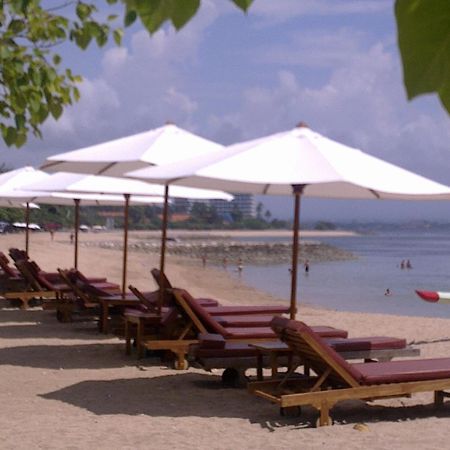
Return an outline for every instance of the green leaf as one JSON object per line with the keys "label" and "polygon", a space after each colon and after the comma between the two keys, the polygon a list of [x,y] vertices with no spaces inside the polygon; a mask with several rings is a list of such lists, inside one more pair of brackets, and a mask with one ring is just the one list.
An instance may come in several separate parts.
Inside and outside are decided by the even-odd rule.
{"label": "green leaf", "polygon": [[10,31],[15,34],[18,34],[22,32],[26,27],[25,21],[16,19],[11,21],[8,27],[8,31]]}
{"label": "green leaf", "polygon": [[61,56],[57,54],[53,55],[53,62],[55,65],[59,65],[61,61]]}
{"label": "green leaf", "polygon": [[16,136],[15,143],[16,147],[20,147],[24,145],[25,144],[27,140],[27,136],[25,132],[21,132],[23,133],[17,133]]}
{"label": "green leaf", "polygon": [[51,101],[49,105],[49,109],[52,116],[57,120],[62,114],[63,110],[62,106],[59,101]]}
{"label": "green leaf", "polygon": [[253,0],[232,0],[234,4],[244,11],[245,12],[247,11],[253,2]]}
{"label": "green leaf", "polygon": [[398,30],[398,42],[403,64],[404,82],[409,100],[421,94],[436,92],[445,108],[450,112],[450,2],[446,0],[397,0],[395,8]]}
{"label": "green leaf", "polygon": [[92,10],[91,6],[81,2],[80,1],[77,5],[76,9],[76,13],[80,20],[84,21],[85,20],[89,17],[92,11]]}
{"label": "green leaf", "polygon": [[15,128],[13,127],[7,127],[6,129],[2,130],[3,134],[3,139],[4,137],[5,143],[9,146],[14,145],[16,141],[17,136],[17,132]]}
{"label": "green leaf", "polygon": [[116,44],[117,45],[121,45],[122,40],[123,36],[123,30],[121,29],[117,29],[113,31],[113,38]]}
{"label": "green leaf", "polygon": [[127,12],[125,16],[124,23],[125,27],[127,27],[131,25],[135,22],[137,18],[137,14],[135,10],[131,10]]}
{"label": "green leaf", "polygon": [[137,12],[143,24],[151,34],[155,32],[162,26],[162,24],[166,21],[172,18],[174,4],[174,0],[147,0],[137,2]]}
{"label": "green leaf", "polygon": [[196,13],[200,5],[200,0],[175,0],[173,6],[171,17],[171,21],[177,30],[181,29]]}

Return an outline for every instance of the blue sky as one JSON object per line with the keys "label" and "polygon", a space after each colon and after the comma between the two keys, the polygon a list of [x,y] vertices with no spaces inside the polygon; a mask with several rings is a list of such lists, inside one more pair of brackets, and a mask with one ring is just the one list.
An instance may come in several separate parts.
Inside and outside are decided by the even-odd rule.
{"label": "blue sky", "polygon": [[[64,61],[84,77],[81,102],[67,110],[59,121],[45,124],[43,140],[31,139],[24,149],[14,150],[0,145],[0,161],[11,167],[41,164],[46,156],[157,127],[169,120],[202,136],[227,144],[290,129],[301,120],[320,133],[446,184],[450,184],[450,119],[433,95],[408,102],[403,88],[392,0],[255,0],[247,16],[224,0],[202,0],[202,6],[196,17],[178,34],[169,25],[151,37],[137,25],[127,30],[123,47],[92,48],[84,52],[66,45],[60,49]],[[345,220],[371,219],[400,220],[427,218],[450,220],[450,205],[443,203],[356,202],[305,200],[302,214],[304,219]],[[291,217],[291,199],[262,198],[263,203],[277,216]]]}

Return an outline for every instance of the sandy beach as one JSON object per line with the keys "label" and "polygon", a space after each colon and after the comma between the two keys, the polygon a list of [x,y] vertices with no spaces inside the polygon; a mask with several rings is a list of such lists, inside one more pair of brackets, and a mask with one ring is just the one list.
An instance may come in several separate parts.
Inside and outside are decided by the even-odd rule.
{"label": "sandy beach", "polygon": [[[316,415],[312,409],[300,417],[281,417],[276,406],[252,396],[244,389],[223,388],[220,382],[220,371],[209,373],[195,369],[176,371],[166,367],[157,359],[147,358],[137,362],[135,355],[125,356],[123,341],[116,337],[99,335],[93,323],[76,322],[68,324],[57,323],[53,312],[35,308],[25,311],[12,308],[3,300],[0,315],[0,376],[1,384],[0,449],[44,448],[49,449],[145,449],[251,449],[334,448],[359,449],[448,448],[450,405],[434,410],[431,393],[368,403],[350,402],[340,404],[333,413],[335,426],[313,429]],[[341,312],[301,306],[298,316],[310,325],[330,325],[348,330],[350,336],[385,335],[404,337],[421,349],[421,357],[450,357],[450,320]],[[166,272],[176,286],[187,288],[193,295],[215,297],[225,304],[255,304],[287,302],[246,286],[223,270],[209,266],[203,267],[200,261],[168,256]],[[73,250],[68,233],[56,232],[53,242],[47,232],[31,235],[30,256],[48,271],[73,266]],[[122,256],[118,250],[80,245],[79,268],[88,275],[103,275],[116,282],[121,282]],[[148,270],[159,265],[157,256],[140,252],[129,252],[128,280],[143,290],[155,289]],[[6,253],[11,246],[24,248],[24,235],[0,235],[0,249]],[[80,236],[81,242],[105,239],[105,233],[85,233]],[[365,431],[357,431],[355,424],[366,423]]]}

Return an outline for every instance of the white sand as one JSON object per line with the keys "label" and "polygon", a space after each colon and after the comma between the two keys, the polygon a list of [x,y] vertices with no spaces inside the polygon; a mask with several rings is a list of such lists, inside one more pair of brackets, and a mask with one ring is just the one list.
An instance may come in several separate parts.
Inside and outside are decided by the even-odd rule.
{"label": "white sand", "polygon": [[[0,313],[0,405],[0,448],[91,449],[253,449],[334,448],[359,449],[448,448],[450,440],[450,408],[445,406],[439,411],[432,407],[432,393],[370,403],[352,402],[340,405],[333,414],[337,423],[334,427],[310,428],[315,416],[312,409],[299,418],[280,417],[276,406],[248,394],[245,389],[222,389],[218,372],[211,374],[197,370],[173,371],[154,359],[146,359],[138,364],[134,356],[124,355],[124,343],[117,338],[99,335],[92,324],[81,323],[61,324],[55,320],[54,313],[37,308],[27,311],[12,309],[5,303]],[[450,356],[450,320],[338,312],[303,307],[299,315],[310,324],[331,325],[347,329],[351,336],[392,335],[423,342],[419,345],[423,357]],[[244,286],[220,269],[204,268],[196,262],[168,257],[167,273],[176,285],[185,287],[195,295],[219,297],[224,303],[262,303],[284,301]],[[67,233],[56,233],[53,243],[47,233],[32,235],[30,254],[46,270],[72,266],[73,256]],[[79,269],[91,275],[107,275],[109,279],[121,282],[121,253],[113,250],[81,247]],[[158,264],[157,257],[142,253],[129,253],[129,281],[145,290],[154,288],[148,271]],[[5,251],[12,246],[23,247],[23,235],[0,236],[0,249]],[[369,432],[356,431],[354,425],[362,422],[368,425]],[[80,239],[104,239],[105,235],[83,234]]]}

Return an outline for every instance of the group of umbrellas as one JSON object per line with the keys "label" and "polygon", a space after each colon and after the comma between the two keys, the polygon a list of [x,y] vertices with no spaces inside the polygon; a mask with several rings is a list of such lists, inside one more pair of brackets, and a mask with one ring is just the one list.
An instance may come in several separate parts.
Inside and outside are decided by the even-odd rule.
{"label": "group of umbrellas", "polygon": [[[164,202],[160,270],[164,273],[169,197],[233,199],[229,193],[244,193],[278,195],[292,195],[294,199],[294,214],[291,292],[290,300],[291,318],[295,318],[297,299],[297,272],[300,222],[300,201],[302,197],[410,200],[450,200],[450,188],[325,137],[302,124],[291,130],[225,147],[181,129],[170,123],[154,130],[50,157],[40,170],[25,168],[27,183],[11,182],[15,171],[0,175],[0,203],[14,201],[62,204],[72,201],[78,209],[80,203],[95,202],[106,204],[117,202],[124,204],[126,225],[129,202]],[[126,288],[127,226],[124,235],[123,292]]]}

